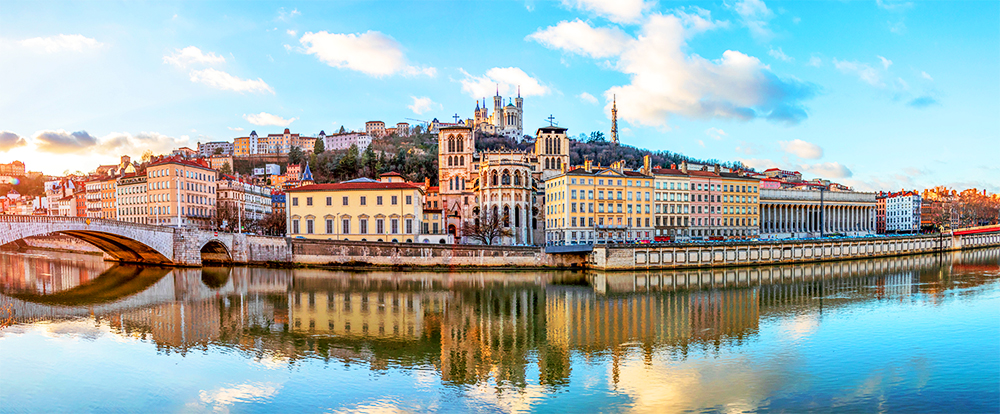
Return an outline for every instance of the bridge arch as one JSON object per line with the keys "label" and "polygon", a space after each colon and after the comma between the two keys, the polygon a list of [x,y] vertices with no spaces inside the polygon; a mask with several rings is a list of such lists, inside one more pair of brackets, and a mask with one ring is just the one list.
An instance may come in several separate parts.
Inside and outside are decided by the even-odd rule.
{"label": "bridge arch", "polygon": [[200,249],[201,259],[202,263],[232,263],[233,261],[232,255],[225,243],[218,239],[209,239]]}
{"label": "bridge arch", "polygon": [[163,264],[173,265],[174,229],[163,227],[90,218],[36,216],[0,216],[0,245],[14,243],[28,237],[58,234],[68,235],[87,242],[97,247],[116,260],[128,263]]}

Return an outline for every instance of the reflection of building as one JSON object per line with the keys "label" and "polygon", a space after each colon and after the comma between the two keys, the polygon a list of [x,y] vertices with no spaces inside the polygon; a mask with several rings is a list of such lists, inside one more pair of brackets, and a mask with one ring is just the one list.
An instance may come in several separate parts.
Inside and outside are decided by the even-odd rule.
{"label": "reflection of building", "polygon": [[417,338],[422,336],[425,322],[424,318],[427,310],[441,310],[447,300],[448,294],[444,292],[381,291],[296,291],[288,294],[290,331],[309,334],[329,334],[341,336],[360,336],[386,338]]}

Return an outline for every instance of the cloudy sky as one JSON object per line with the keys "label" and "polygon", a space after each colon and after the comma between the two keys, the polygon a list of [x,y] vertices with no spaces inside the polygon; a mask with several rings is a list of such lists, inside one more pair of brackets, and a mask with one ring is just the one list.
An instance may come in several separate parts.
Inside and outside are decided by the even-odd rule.
{"label": "cloudy sky", "polygon": [[749,0],[691,3],[641,0],[490,1],[486,2],[417,1],[413,2],[3,2],[0,12],[0,162],[22,159],[30,169],[55,174],[68,170],[88,171],[125,153],[137,157],[147,148],[160,152],[179,146],[288,129],[310,135],[339,128],[362,128],[365,120],[404,121],[471,117],[477,99],[520,92],[525,98],[525,128],[530,133],[551,115],[574,135],[609,129],[611,98],[617,97],[623,141],[636,146],[722,160],[740,160],[749,165],[800,170],[809,177],[822,176],[864,189],[921,188],[940,184],[1000,190],[1000,13],[1000,2],[842,1],[785,2]]}

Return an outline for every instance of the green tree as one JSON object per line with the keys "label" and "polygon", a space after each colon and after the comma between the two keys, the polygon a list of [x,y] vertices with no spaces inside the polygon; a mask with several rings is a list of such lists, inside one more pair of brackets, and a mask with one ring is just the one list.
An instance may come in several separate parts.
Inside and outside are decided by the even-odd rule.
{"label": "green tree", "polygon": [[223,149],[221,148],[215,148],[214,153],[214,155],[221,155],[223,151]]}
{"label": "green tree", "polygon": [[322,139],[317,139],[315,140],[314,149],[314,154],[321,154],[321,153],[325,152],[325,147],[324,140]]}
{"label": "green tree", "polygon": [[301,164],[305,159],[304,153],[300,148],[296,146],[292,146],[288,154],[288,164]]}
{"label": "green tree", "polygon": [[592,143],[599,142],[603,142],[605,141],[605,137],[603,132],[601,131],[594,131],[590,133],[590,138],[588,142]]}
{"label": "green tree", "polygon": [[228,161],[226,161],[220,169],[219,171],[221,174],[230,175],[233,173],[232,167]]}
{"label": "green tree", "polygon": [[353,178],[357,176],[360,163],[359,162],[359,151],[356,145],[352,144],[345,154],[340,160],[337,167],[337,175],[342,179],[346,179]]}
{"label": "green tree", "polygon": [[369,145],[364,152],[362,159],[362,163],[363,163],[367,170],[366,175],[371,178],[375,177],[378,171],[379,165],[379,160],[372,147],[372,145]]}

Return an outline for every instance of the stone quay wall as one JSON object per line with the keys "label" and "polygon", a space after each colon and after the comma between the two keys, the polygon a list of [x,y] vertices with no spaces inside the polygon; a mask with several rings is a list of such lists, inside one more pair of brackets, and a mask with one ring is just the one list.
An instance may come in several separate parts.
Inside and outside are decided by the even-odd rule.
{"label": "stone quay wall", "polygon": [[586,255],[553,255],[545,254],[543,249],[538,247],[500,246],[372,242],[291,239],[292,263],[303,265],[425,267],[481,267],[504,268],[566,268],[583,266]]}
{"label": "stone quay wall", "polygon": [[672,269],[747,266],[830,261],[906,255],[994,246],[1000,246],[1000,233],[961,236],[937,235],[898,237],[852,238],[828,240],[768,241],[733,243],[648,245],[641,247],[633,245],[597,245],[588,258],[587,267],[600,270]]}

